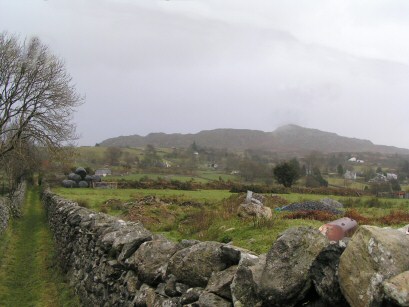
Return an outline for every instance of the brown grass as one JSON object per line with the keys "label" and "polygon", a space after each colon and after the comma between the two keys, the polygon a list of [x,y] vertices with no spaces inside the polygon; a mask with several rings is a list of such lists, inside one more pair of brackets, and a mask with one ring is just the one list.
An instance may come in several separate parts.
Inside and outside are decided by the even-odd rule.
{"label": "brown grass", "polygon": [[336,215],[332,214],[332,213],[316,210],[305,210],[303,211],[297,211],[289,214],[285,216],[285,218],[290,219],[306,219],[322,221],[324,222],[332,220],[336,218]]}
{"label": "brown grass", "polygon": [[382,217],[381,217],[378,219],[380,223],[387,225],[389,225],[404,224],[409,223],[409,213],[401,210],[397,210],[399,211],[391,211],[391,213]]}
{"label": "brown grass", "polygon": [[362,215],[355,209],[347,209],[345,213],[345,217],[348,217],[357,221],[358,224],[372,224],[373,222],[372,220]]}

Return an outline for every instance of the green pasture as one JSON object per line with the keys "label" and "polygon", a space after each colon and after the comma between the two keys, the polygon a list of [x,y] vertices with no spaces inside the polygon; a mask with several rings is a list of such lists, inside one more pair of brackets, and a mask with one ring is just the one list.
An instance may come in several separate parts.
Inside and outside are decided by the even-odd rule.
{"label": "green pasture", "polygon": [[154,180],[160,179],[171,180],[175,180],[183,182],[194,181],[200,183],[206,183],[212,181],[218,181],[221,179],[224,181],[237,181],[238,177],[220,172],[212,171],[201,171],[191,175],[172,174],[160,173],[136,173],[126,174],[118,176],[109,176],[102,179],[105,181],[114,181],[118,180],[137,181],[141,180],[143,178],[148,178]]}
{"label": "green pasture", "polygon": [[325,179],[328,181],[329,185],[334,185],[334,186],[350,188],[360,190],[364,190],[365,186],[369,186],[367,185],[369,184],[351,180],[346,180],[342,178],[336,178],[330,177]]}
{"label": "green pasture", "polygon": [[146,178],[154,180],[162,179],[169,180],[175,180],[183,182],[194,181],[200,183],[205,183],[210,181],[207,179],[194,176],[182,175],[170,174],[148,173],[135,173],[133,174],[128,174],[117,176],[108,176],[104,178],[103,177],[103,181],[114,181],[121,180],[134,181],[138,181],[142,179],[142,178]]}
{"label": "green pasture", "polygon": [[191,200],[201,202],[219,202],[233,194],[226,190],[209,190],[189,191],[181,190],[159,189],[68,189],[60,187],[62,188],[54,188],[53,191],[62,196],[75,201],[79,200],[88,202],[91,208],[98,209],[98,206],[110,199],[118,199],[125,202],[131,201],[145,196],[152,195],[165,198],[176,198],[184,201]]}
{"label": "green pasture", "polygon": [[199,173],[198,171],[197,177],[203,179],[210,181],[216,181],[220,180],[220,178],[224,181],[238,181],[240,177],[232,175],[220,172],[214,171],[200,171]]}
{"label": "green pasture", "polygon": [[[252,250],[259,253],[266,252],[279,234],[288,228],[298,226],[311,226],[316,228],[328,221],[319,221],[311,219],[291,219],[285,218],[290,212],[279,212],[274,209],[283,205],[275,204],[266,193],[267,200],[265,204],[273,210],[273,219],[268,221],[260,220],[243,220],[237,217],[237,208],[241,201],[237,194],[224,190],[204,190],[194,191],[143,189],[115,189],[111,190],[97,189],[70,189],[58,188],[53,191],[62,196],[79,202],[79,204],[98,211],[103,211],[113,215],[118,215],[125,219],[132,218],[133,210],[132,206],[112,207],[107,208],[105,204],[108,200],[115,199],[123,203],[129,203],[147,196],[157,196],[169,204],[145,205],[137,213],[143,216],[143,224],[153,232],[162,234],[173,240],[189,239],[210,240],[222,242],[231,242],[235,245]],[[371,224],[382,226],[390,226],[375,220],[394,212],[408,212],[409,206],[409,200],[401,199],[379,199],[371,197],[344,197],[321,195],[299,194],[279,194],[288,203],[308,201],[317,201],[326,197],[330,197],[344,204],[344,211],[353,209],[362,216],[371,220]],[[409,221],[399,221],[392,227],[400,227],[409,223]],[[182,205],[186,201],[198,202],[200,205],[186,206]]]}

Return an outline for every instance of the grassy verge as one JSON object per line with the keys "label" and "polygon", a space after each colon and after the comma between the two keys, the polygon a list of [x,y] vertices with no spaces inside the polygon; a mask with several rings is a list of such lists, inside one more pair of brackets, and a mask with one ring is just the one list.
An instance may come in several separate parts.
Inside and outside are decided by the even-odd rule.
{"label": "grassy verge", "polygon": [[52,236],[47,226],[45,214],[41,204],[36,190],[30,189],[27,194],[25,205],[23,211],[23,216],[20,220],[15,220],[7,232],[0,240],[0,247],[2,254],[2,259],[0,267],[0,306],[80,306],[80,303],[74,295],[72,290],[67,284],[54,259],[55,254]]}

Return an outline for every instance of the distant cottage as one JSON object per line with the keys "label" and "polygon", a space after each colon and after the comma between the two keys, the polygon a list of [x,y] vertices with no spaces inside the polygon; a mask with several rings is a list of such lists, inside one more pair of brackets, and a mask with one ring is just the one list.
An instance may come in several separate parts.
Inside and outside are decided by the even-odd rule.
{"label": "distant cottage", "polygon": [[376,176],[368,181],[370,183],[380,183],[387,182],[388,180],[386,176],[381,173],[377,173]]}
{"label": "distant cottage", "polygon": [[348,180],[356,180],[357,174],[354,172],[350,172],[352,171],[347,170],[344,175],[344,178]]}
{"label": "distant cottage", "polygon": [[96,175],[104,177],[108,175],[112,175],[112,171],[109,169],[98,169],[95,171],[95,175]]}
{"label": "distant cottage", "polygon": [[386,176],[388,180],[397,180],[398,178],[397,174],[391,173],[387,173]]}
{"label": "distant cottage", "polygon": [[351,157],[353,158],[348,159],[348,162],[363,163],[364,163],[364,160],[357,159],[356,157]]}

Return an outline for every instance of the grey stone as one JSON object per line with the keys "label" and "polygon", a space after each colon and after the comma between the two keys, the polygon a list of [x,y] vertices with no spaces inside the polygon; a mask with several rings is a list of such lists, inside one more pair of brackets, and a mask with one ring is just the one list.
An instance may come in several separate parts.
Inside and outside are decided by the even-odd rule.
{"label": "grey stone", "polygon": [[355,306],[380,306],[384,298],[382,283],[387,280],[409,269],[409,241],[406,235],[398,230],[390,229],[384,229],[373,226],[361,226],[353,236],[343,254],[341,255],[339,267],[339,279],[342,292],[350,305]]}
{"label": "grey stone", "polygon": [[166,295],[171,297],[180,296],[184,293],[189,289],[189,286],[181,283],[179,283],[176,281],[176,277],[174,275],[170,275],[166,281],[165,292]]}
{"label": "grey stone", "polygon": [[226,245],[228,244],[221,246],[222,257],[223,261],[228,265],[237,265],[240,261],[242,254],[251,254],[255,255],[254,253],[248,250],[238,247],[231,245]]}
{"label": "grey stone", "polygon": [[180,299],[180,303],[183,305],[185,305],[193,303],[199,300],[200,295],[204,292],[204,289],[199,287],[194,287],[196,288],[190,288],[184,293],[182,295]]}
{"label": "grey stone", "polygon": [[165,292],[166,283],[165,285],[165,283],[161,283],[157,285],[156,288],[155,293],[156,293],[163,296],[167,296]]}
{"label": "grey stone", "polygon": [[271,219],[272,217],[272,212],[270,208],[262,205],[251,203],[244,203],[239,206],[238,211],[237,213],[239,217],[246,218],[254,218]]}
{"label": "grey stone", "polygon": [[324,248],[312,264],[310,271],[311,277],[316,291],[327,305],[336,306],[347,306],[347,303],[342,293],[339,285],[338,274],[339,260],[341,255],[344,251],[346,246],[341,240],[335,244],[331,244]]}
{"label": "grey stone", "polygon": [[167,271],[167,275],[173,274],[177,279],[177,281],[193,286],[205,287],[212,273],[215,272],[220,271],[226,268],[226,264],[222,261],[221,244],[216,242],[202,242],[181,250],[177,252],[170,258]]}
{"label": "grey stone", "polygon": [[321,234],[318,230],[310,227],[299,227],[295,228],[290,228],[281,234],[268,253],[266,259],[266,264],[261,279],[261,292],[265,301],[269,304],[276,306],[293,306],[304,298],[311,286],[310,269],[313,262],[319,254],[329,243],[326,237]]}
{"label": "grey stone", "polygon": [[398,229],[400,231],[406,234],[407,235],[409,235],[409,224],[406,225]]}
{"label": "grey stone", "polygon": [[265,254],[258,256],[253,255],[249,254],[243,254],[232,282],[231,287],[232,299],[234,306],[244,307],[245,306],[261,306],[262,302],[259,293],[259,288],[262,272],[264,268],[266,261],[266,256]]}
{"label": "grey stone", "polygon": [[124,226],[119,230],[107,233],[102,238],[102,246],[107,250],[111,249],[115,254],[119,254],[118,259],[119,261],[123,261],[134,253],[142,243],[151,240],[152,234],[148,230],[137,224],[133,224],[135,225]]}
{"label": "grey stone", "polygon": [[393,277],[383,283],[383,289],[387,300],[391,301],[396,304],[400,306],[409,306],[409,271],[406,271]]}
{"label": "grey stone", "polygon": [[144,282],[152,285],[156,285],[165,280],[165,276],[169,259],[172,257],[177,250],[176,244],[168,240],[156,240],[154,241],[149,241],[142,244],[139,248],[126,262],[130,267],[135,269],[138,273],[138,278]]}
{"label": "grey stone", "polygon": [[124,283],[126,286],[128,292],[130,293],[134,293],[140,288],[142,284],[140,280],[137,277],[135,272],[131,270],[128,270],[126,274],[124,279]]}
{"label": "grey stone", "polygon": [[155,296],[155,289],[145,284],[143,284],[140,289],[135,294],[134,298],[132,302],[132,305],[136,307],[146,307],[149,302],[151,303],[154,302]]}
{"label": "grey stone", "polygon": [[226,299],[231,300],[232,296],[230,286],[237,271],[237,266],[232,266],[220,272],[214,272],[210,278],[207,287],[204,289],[207,291],[213,293]]}
{"label": "grey stone", "polygon": [[216,307],[214,306],[223,307],[228,307],[233,306],[230,302],[212,293],[209,293],[205,292],[199,296],[198,305],[201,307]]}
{"label": "grey stone", "polygon": [[201,242],[202,241],[196,240],[188,240],[185,239],[181,240],[178,244],[178,249],[181,249],[190,247]]}

